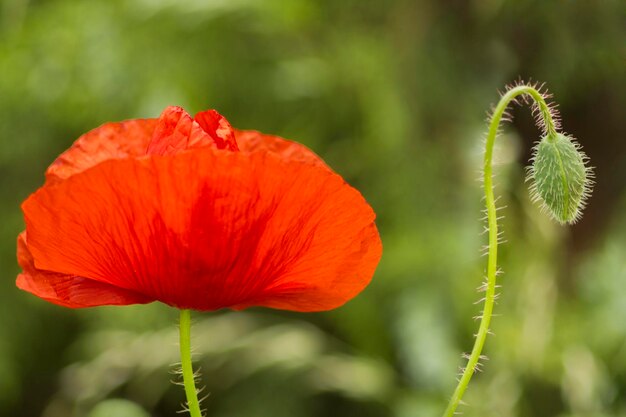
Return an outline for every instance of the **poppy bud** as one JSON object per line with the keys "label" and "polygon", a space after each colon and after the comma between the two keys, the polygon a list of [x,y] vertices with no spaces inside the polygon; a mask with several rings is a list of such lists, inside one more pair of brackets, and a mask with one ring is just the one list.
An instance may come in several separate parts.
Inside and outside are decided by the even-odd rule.
{"label": "poppy bud", "polygon": [[582,209],[586,206],[586,199],[590,196],[593,175],[592,168],[586,165],[587,157],[580,149],[580,145],[572,139],[560,133],[552,133],[543,137],[533,150],[532,165],[529,169],[528,179],[531,183],[531,196],[534,201],[541,201],[543,206],[558,221],[562,224],[569,223],[574,223],[580,218]]}

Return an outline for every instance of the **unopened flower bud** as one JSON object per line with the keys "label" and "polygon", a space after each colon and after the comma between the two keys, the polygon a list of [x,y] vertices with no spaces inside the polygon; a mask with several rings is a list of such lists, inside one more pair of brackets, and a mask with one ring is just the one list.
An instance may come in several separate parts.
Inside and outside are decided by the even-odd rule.
{"label": "unopened flower bud", "polygon": [[591,191],[593,173],[591,167],[587,166],[587,157],[574,140],[560,133],[545,135],[534,148],[533,163],[529,170],[528,178],[531,182],[531,196],[534,201],[540,201],[542,205],[559,223],[575,223],[579,218]]}

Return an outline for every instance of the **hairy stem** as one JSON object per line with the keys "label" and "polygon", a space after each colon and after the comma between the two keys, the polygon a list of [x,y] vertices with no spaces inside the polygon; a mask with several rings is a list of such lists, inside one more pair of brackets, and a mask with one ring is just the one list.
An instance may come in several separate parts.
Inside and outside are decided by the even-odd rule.
{"label": "hairy stem", "polygon": [[180,310],[180,321],[179,325],[180,329],[180,348],[182,372],[184,385],[187,401],[187,407],[191,417],[202,417],[196,390],[195,383],[194,374],[192,365],[190,336],[191,318],[190,310]]}
{"label": "hairy stem", "polygon": [[487,136],[484,158],[484,188],[489,234],[489,246],[484,304],[478,332],[476,335],[474,344],[466,366],[444,413],[443,417],[452,417],[461,401],[471,379],[478,365],[489,329],[492,316],[495,299],[497,268],[498,236],[498,226],[493,186],[492,165],[493,149],[499,126],[504,113],[509,103],[517,97],[524,94],[530,96],[538,107],[547,133],[556,134],[556,127],[549,108],[540,92],[531,86],[520,85],[508,90],[499,101],[492,115]]}

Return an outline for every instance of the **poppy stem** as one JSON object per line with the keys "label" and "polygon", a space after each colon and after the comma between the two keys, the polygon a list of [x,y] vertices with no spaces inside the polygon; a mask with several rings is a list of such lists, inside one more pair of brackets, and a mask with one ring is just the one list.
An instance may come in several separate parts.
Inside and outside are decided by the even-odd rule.
{"label": "poppy stem", "polygon": [[519,85],[508,90],[501,98],[492,114],[485,146],[483,181],[489,236],[487,271],[486,281],[481,289],[485,291],[484,304],[478,332],[475,336],[474,345],[457,386],[443,415],[445,417],[452,417],[459,405],[473,375],[480,366],[481,354],[487,336],[490,332],[490,326],[496,295],[496,278],[498,274],[497,266],[498,234],[498,219],[493,187],[492,166],[493,149],[499,126],[506,109],[510,102],[520,95],[529,96],[534,102],[546,133],[552,133],[556,131],[556,125],[551,108],[547,105],[543,96],[538,90],[531,86],[525,85]]}
{"label": "poppy stem", "polygon": [[190,310],[182,309],[180,312],[180,321],[179,325],[180,331],[180,345],[181,363],[184,387],[187,400],[187,409],[191,417],[202,417],[195,382],[195,377],[192,365],[190,336],[191,326],[191,315]]}

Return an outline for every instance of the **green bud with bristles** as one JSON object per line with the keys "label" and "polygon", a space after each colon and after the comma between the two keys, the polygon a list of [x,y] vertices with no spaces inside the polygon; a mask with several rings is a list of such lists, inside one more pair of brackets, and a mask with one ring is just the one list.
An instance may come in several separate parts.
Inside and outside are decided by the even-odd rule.
{"label": "green bud with bristles", "polygon": [[574,223],[579,219],[591,191],[593,172],[587,164],[588,157],[580,150],[580,146],[572,139],[560,133],[553,133],[543,137],[533,150],[533,163],[529,170],[528,178],[531,182],[531,196],[534,201],[540,201],[543,207],[561,224]]}

